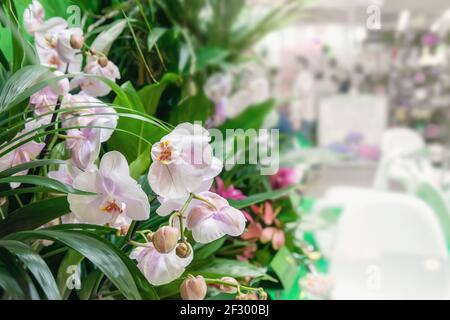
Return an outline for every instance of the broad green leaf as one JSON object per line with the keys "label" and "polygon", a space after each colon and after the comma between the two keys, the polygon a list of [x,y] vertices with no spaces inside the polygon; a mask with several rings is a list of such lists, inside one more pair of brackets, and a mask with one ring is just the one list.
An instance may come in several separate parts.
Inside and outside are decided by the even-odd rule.
{"label": "broad green leaf", "polygon": [[150,155],[150,147],[147,147],[142,154],[138,157],[129,165],[130,175],[132,178],[137,179],[148,169],[151,162]]}
{"label": "broad green leaf", "polygon": [[253,204],[257,204],[263,202],[267,200],[274,200],[287,195],[298,187],[298,185],[293,185],[286,188],[257,194],[252,195],[248,197],[243,200],[237,200],[229,199],[229,204],[238,209],[245,208]]}
{"label": "broad green leaf", "polygon": [[258,267],[248,262],[240,261],[232,259],[216,258],[211,262],[197,270],[191,270],[192,273],[199,274],[203,275],[207,277],[218,277],[229,276],[237,278],[252,277],[258,277],[266,274],[267,268]]}
{"label": "broad green leaf", "polygon": [[55,280],[50,270],[44,260],[33,250],[27,245],[19,241],[9,240],[0,240],[0,246],[8,250],[12,254],[16,255],[27,267],[33,275],[36,280],[40,285],[43,291],[49,299],[53,300],[57,300],[61,299]]}
{"label": "broad green leaf", "polygon": [[57,283],[63,299],[67,299],[70,294],[71,290],[67,284],[69,278],[72,274],[69,268],[72,266],[78,266],[85,257],[76,251],[69,249],[65,255],[58,268],[57,279]]}
{"label": "broad green leaf", "polygon": [[[140,139],[138,137],[143,137],[152,142],[156,141],[166,133],[164,128],[136,119],[125,117],[119,117],[117,128],[134,133],[137,137],[131,136],[128,134],[116,130],[108,141],[107,144],[110,149],[116,150],[120,150],[125,156],[130,163],[140,156],[148,145]],[[132,113],[136,112],[145,113],[144,107],[138,94],[129,82],[127,82],[120,88],[121,96],[117,96],[113,104],[127,107],[129,112]]]}
{"label": "broad green leaf", "polygon": [[25,299],[25,295],[22,290],[16,278],[10,274],[5,265],[0,260],[0,287],[13,299],[19,300],[23,300]]}
{"label": "broad green leaf", "polygon": [[174,125],[185,122],[189,122],[200,121],[204,123],[209,117],[212,111],[212,102],[207,98],[203,92],[200,92],[196,95],[188,98],[178,105],[171,111],[170,118],[170,123],[174,124]]}
{"label": "broad green leaf", "polygon": [[194,259],[199,259],[197,260],[205,259],[209,257],[214,254],[217,250],[221,248],[227,238],[226,237],[222,237],[222,238],[216,240],[210,243],[206,244],[199,244],[195,247],[194,248],[195,252]]}
{"label": "broad green leaf", "polygon": [[92,272],[83,280],[81,288],[79,292],[79,298],[82,300],[88,300],[92,298],[97,292],[102,279],[103,279],[103,275],[101,271],[100,270],[96,270]]}
{"label": "broad green leaf", "polygon": [[197,61],[196,68],[198,71],[203,69],[209,66],[214,66],[219,64],[223,62],[229,55],[228,51],[221,48],[213,47],[202,47],[197,50],[196,55],[196,59]]}
{"label": "broad green leaf", "polygon": [[179,75],[172,73],[166,73],[158,83],[150,84],[140,89],[137,93],[144,107],[145,111],[148,115],[154,115],[158,107],[159,102],[162,94],[169,84],[181,81],[181,77]]}
{"label": "broad green leaf", "polygon": [[59,79],[50,72],[48,68],[40,65],[33,65],[31,66],[27,66],[22,68],[11,76],[7,81],[0,93],[0,111],[10,108],[31,96],[31,95],[48,85],[49,85],[49,79]]}
{"label": "broad green leaf", "polygon": [[263,124],[266,117],[273,108],[274,104],[274,100],[271,100],[255,105],[250,106],[236,117],[228,120],[218,128],[223,131],[226,129],[241,129],[245,130],[250,129],[260,129]]}
{"label": "broad green leaf", "polygon": [[59,242],[71,248],[84,256],[99,268],[122,293],[128,299],[136,300],[137,299],[156,299],[158,298],[154,289],[147,281],[135,264],[116,247],[110,243],[92,233],[72,230],[59,231],[47,229],[32,231],[23,231],[7,236],[12,239],[27,240],[45,239]]}
{"label": "broad green leaf", "polygon": [[296,277],[300,268],[293,257],[289,250],[284,246],[280,248],[270,264],[271,268],[273,269],[279,278],[283,286],[286,291],[290,291],[295,282]]}
{"label": "broad green leaf", "polygon": [[67,197],[62,197],[52,198],[33,203],[18,209],[10,213],[5,219],[0,222],[0,238],[14,232],[26,230],[32,230],[41,226],[61,216],[70,212],[69,205],[67,201]]}

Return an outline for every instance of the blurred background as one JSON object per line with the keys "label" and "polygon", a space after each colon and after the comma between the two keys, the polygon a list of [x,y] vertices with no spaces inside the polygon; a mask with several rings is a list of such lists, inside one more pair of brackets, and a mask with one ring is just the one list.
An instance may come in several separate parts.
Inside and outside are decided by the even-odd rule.
{"label": "blurred background", "polygon": [[[448,298],[448,251],[450,224],[449,162],[450,122],[450,86],[449,53],[450,4],[446,1],[395,0],[391,1],[360,0],[304,1],[302,8],[290,24],[270,33],[255,45],[254,49],[264,62],[261,72],[267,83],[259,87],[258,92],[266,90],[277,100],[277,112],[272,114],[272,120],[281,131],[295,140],[282,154],[283,161],[302,170],[305,189],[302,207],[306,214],[298,230],[324,255],[318,268],[330,276],[333,283],[332,298]],[[281,1],[255,1],[250,2],[262,13]]]}

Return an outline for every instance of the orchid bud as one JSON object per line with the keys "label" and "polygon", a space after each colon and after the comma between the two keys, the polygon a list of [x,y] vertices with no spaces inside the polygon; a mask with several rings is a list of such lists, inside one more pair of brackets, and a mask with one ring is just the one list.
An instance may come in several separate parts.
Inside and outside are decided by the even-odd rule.
{"label": "orchid bud", "polygon": [[185,258],[189,256],[190,254],[190,249],[188,245],[184,243],[180,243],[176,248],[176,255],[181,258]]}
{"label": "orchid bud", "polygon": [[254,293],[241,294],[243,293],[240,294],[236,296],[236,300],[258,300],[258,298],[256,294]]}
{"label": "orchid bud", "polygon": [[206,295],[207,290],[207,286],[205,280],[202,276],[193,277],[191,276],[183,281],[180,287],[180,293],[183,300],[203,300]]}
{"label": "orchid bud", "polygon": [[168,253],[172,251],[176,247],[180,234],[179,230],[176,228],[168,226],[164,226],[159,229],[153,234],[152,239],[153,244],[156,250],[161,253]]}
{"label": "orchid bud", "polygon": [[267,300],[268,296],[266,292],[264,291],[260,291],[259,294],[259,299],[262,300]]}
{"label": "orchid bud", "polygon": [[[222,292],[227,293],[236,293],[238,288],[233,286],[221,284],[219,288]],[[237,286],[239,285],[239,282],[235,279],[231,277],[223,277],[219,280],[221,281],[229,283],[234,284]]]}
{"label": "orchid bud", "polygon": [[106,67],[109,61],[108,58],[107,58],[103,56],[98,59],[98,63],[102,68]]}
{"label": "orchid bud", "polygon": [[83,47],[84,43],[84,39],[83,35],[76,34],[72,34],[70,38],[70,44],[73,49],[80,49]]}

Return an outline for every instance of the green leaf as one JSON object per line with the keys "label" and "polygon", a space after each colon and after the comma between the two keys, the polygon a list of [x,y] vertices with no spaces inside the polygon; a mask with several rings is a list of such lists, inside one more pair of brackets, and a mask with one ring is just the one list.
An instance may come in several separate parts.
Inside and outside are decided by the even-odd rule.
{"label": "green leaf", "polygon": [[[163,128],[140,120],[127,117],[119,117],[117,128],[136,134],[136,137],[116,130],[110,139],[107,143],[109,149],[118,150],[125,155],[129,163],[130,163],[140,156],[147,146],[149,145],[137,137],[144,137],[151,142],[156,141],[166,133]],[[132,114],[136,112],[145,113],[145,110],[140,98],[131,83],[127,82],[120,87],[121,96],[117,96],[113,103],[116,105],[120,105],[128,108],[128,112],[132,113]]]}
{"label": "green leaf", "polygon": [[281,282],[285,290],[289,292],[293,288],[291,287],[295,284],[295,280],[300,267],[296,262],[289,250],[284,246],[279,249],[277,253],[273,259],[270,265],[280,279]]}
{"label": "green leaf", "polygon": [[24,240],[46,239],[59,242],[69,247],[83,255],[99,268],[120,291],[128,299],[157,299],[158,297],[153,287],[149,284],[135,264],[116,247],[110,243],[92,233],[72,230],[59,231],[47,229],[32,231],[24,231],[7,236],[10,238]]}
{"label": "green leaf", "polygon": [[100,270],[96,270],[92,272],[83,280],[83,282],[81,288],[79,292],[79,298],[82,300],[88,300],[96,294],[100,285],[103,275]]}
{"label": "green leaf", "polygon": [[0,178],[0,184],[7,184],[16,182],[36,185],[48,188],[57,191],[64,193],[67,193],[83,195],[93,195],[93,193],[84,191],[78,190],[57,180],[52,179],[48,177],[31,175],[25,176],[12,176],[8,177]]}
{"label": "green leaf", "polygon": [[189,122],[200,121],[204,123],[209,117],[211,113],[212,109],[212,102],[207,98],[203,92],[200,92],[196,95],[188,98],[184,100],[181,104],[176,106],[172,111],[170,115],[170,123],[174,124],[174,125],[185,122]]}
{"label": "green leaf", "polygon": [[246,208],[251,205],[256,204],[263,202],[267,200],[274,200],[287,195],[298,187],[300,185],[293,185],[286,188],[257,194],[252,195],[242,200],[236,201],[238,200],[229,199],[230,205],[238,209]]}
{"label": "green leaf", "polygon": [[195,252],[194,259],[200,260],[205,259],[209,257],[222,247],[222,246],[227,238],[226,237],[222,237],[222,238],[216,240],[210,243],[206,244],[199,244],[194,248]]}
{"label": "green leaf", "polygon": [[257,277],[265,275],[267,270],[266,268],[258,267],[248,262],[235,260],[233,259],[216,258],[211,261],[213,262],[206,264],[208,265],[197,270],[193,270],[190,272],[203,275],[207,277],[217,277],[230,276],[236,278],[253,277]]}
{"label": "green leaf", "polygon": [[213,47],[203,47],[198,49],[196,53],[197,61],[196,70],[198,71],[203,69],[209,66],[214,66],[219,64],[223,62],[229,55],[229,51],[225,50],[221,48]]}
{"label": "green leaf", "polygon": [[47,297],[52,300],[57,300],[61,299],[55,280],[50,270],[44,260],[34,251],[27,245],[19,241],[9,240],[0,240],[0,247],[7,249],[11,253],[17,256],[27,267],[33,275],[37,282],[39,283]]}
{"label": "green leaf", "polygon": [[135,179],[137,179],[148,169],[151,162],[150,155],[150,147],[147,147],[138,158],[131,163],[129,167],[130,172],[130,176]]}
{"label": "green leaf", "polygon": [[7,294],[11,296],[12,299],[19,300],[23,300],[25,299],[25,295],[22,290],[19,283],[18,283],[16,278],[10,274],[7,268],[3,263],[4,262],[0,261],[0,286]]}
{"label": "green leaf", "polygon": [[68,251],[61,262],[58,269],[57,278],[57,283],[63,299],[67,299],[70,294],[71,290],[70,290],[67,285],[68,278],[73,275],[69,271],[69,266],[78,266],[84,258],[84,256],[73,250],[68,250]]}
{"label": "green leaf", "polygon": [[16,105],[29,97],[36,92],[48,85],[49,85],[49,79],[60,79],[52,74],[47,67],[39,65],[34,65],[28,66],[22,68],[12,75],[7,81],[0,93],[0,111],[10,108]]}
{"label": "green leaf", "polygon": [[61,160],[50,159],[46,159],[44,160],[36,160],[24,163],[0,172],[0,178],[11,176],[22,171],[29,170],[29,169],[53,164],[62,164],[66,163],[65,161]]}
{"label": "green leaf", "polygon": [[48,199],[25,206],[10,213],[5,219],[0,222],[0,237],[4,236],[17,231],[30,230],[37,228],[61,216],[70,212],[69,205],[67,201],[67,197],[59,197]]}
{"label": "green leaf", "polygon": [[250,129],[260,129],[262,126],[266,117],[270,112],[273,108],[274,104],[274,100],[268,100],[268,101],[258,104],[250,106],[241,113],[236,117],[228,120],[218,128],[223,131],[227,129],[241,129],[245,130]]}
{"label": "green leaf", "polygon": [[154,27],[150,32],[147,39],[147,47],[149,52],[150,52],[156,43],[167,30],[167,28]]}
{"label": "green leaf", "polygon": [[150,84],[140,89],[137,93],[144,107],[145,111],[148,115],[154,115],[158,107],[159,102],[162,94],[169,84],[181,81],[181,77],[174,73],[166,73],[158,83]]}
{"label": "green leaf", "polygon": [[121,19],[111,24],[111,26],[104,30],[96,37],[91,46],[91,48],[95,50],[103,53],[107,55],[113,43],[120,35],[123,31],[126,26],[126,19]]}

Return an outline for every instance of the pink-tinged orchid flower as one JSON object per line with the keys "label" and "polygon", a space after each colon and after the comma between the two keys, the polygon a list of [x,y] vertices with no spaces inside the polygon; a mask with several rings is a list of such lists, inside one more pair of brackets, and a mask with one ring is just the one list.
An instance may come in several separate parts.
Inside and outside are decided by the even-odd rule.
{"label": "pink-tinged orchid flower", "polygon": [[[69,80],[66,78],[59,80],[56,83],[46,87],[37,92],[30,97],[30,102],[33,106],[35,115],[41,115],[53,111],[57,102],[59,96],[63,96],[69,93],[70,87]],[[55,77],[63,76],[63,73],[59,71],[54,72]]]}
{"label": "pink-tinged orchid flower", "polygon": [[68,137],[66,141],[66,147],[71,150],[72,158],[73,163],[81,169],[85,169],[92,165],[99,155],[100,151],[101,141],[100,143],[101,133],[101,129],[97,128],[90,128],[72,129],[67,131]]}
{"label": "pink-tinged orchid flower", "polygon": [[222,169],[222,163],[218,158],[214,157],[212,148],[209,143],[211,138],[207,130],[200,125],[188,123],[181,123],[172,132],[162,138],[159,142],[154,144],[152,148],[151,154],[153,161],[149,169],[148,178],[149,183],[155,193],[162,197],[172,199],[178,199],[187,197],[190,192],[194,192],[200,189],[201,187],[212,183],[212,179],[218,175]]}
{"label": "pink-tinged orchid flower", "polygon": [[147,247],[138,247],[133,250],[129,257],[138,261],[137,265],[149,282],[154,285],[157,286],[169,283],[178,278],[182,275],[186,268],[191,262],[193,258],[192,248],[190,248],[190,255],[185,258],[178,257],[175,249],[166,254],[158,252],[151,243],[147,243]]}
{"label": "pink-tinged orchid flower", "polygon": [[[65,163],[66,164],[61,164],[58,169],[57,171],[52,171],[48,172],[48,177],[53,178],[51,179],[57,180],[71,186],[73,185],[73,182],[78,175],[84,171],[80,169],[76,166],[75,166],[71,160],[70,160]],[[89,169],[93,169],[95,167],[92,167],[87,169],[89,172]]]}
{"label": "pink-tinged orchid flower", "polygon": [[80,190],[95,193],[95,195],[83,195],[69,194],[68,199],[71,210],[80,221],[96,224],[114,224],[121,214],[135,220],[145,220],[149,217],[150,207],[147,196],[135,180],[130,177],[129,172],[128,164],[124,156],[120,153],[116,151],[112,151],[105,154],[101,160],[99,168],[81,173],[76,177],[73,183],[73,187]]}
{"label": "pink-tinged orchid flower", "polygon": [[64,96],[61,105],[62,109],[66,109],[73,108],[74,110],[62,113],[61,117],[63,119],[62,123],[63,127],[88,126],[95,123],[96,126],[100,127],[100,142],[104,142],[109,139],[117,126],[118,118],[117,113],[114,108],[108,106],[101,101],[82,92],[74,95],[68,94]]}
{"label": "pink-tinged orchid flower", "polygon": [[29,34],[33,35],[36,30],[44,23],[45,12],[43,7],[40,2],[36,0],[32,0],[32,3],[29,5],[27,7],[24,11],[23,18],[25,29]]}
{"label": "pink-tinged orchid flower", "polygon": [[[117,78],[120,79],[120,72],[117,66],[111,61],[104,57],[92,57],[89,58],[84,70],[85,74],[93,75],[106,78],[110,80],[115,82]],[[79,85],[84,92],[91,96],[96,97],[101,97],[106,95],[110,93],[111,89],[108,85],[101,80],[91,76],[81,76],[74,79],[74,84]]]}
{"label": "pink-tinged orchid flower", "polygon": [[227,200],[211,192],[204,192],[199,195],[209,202],[194,200],[190,208],[188,208],[186,218],[186,227],[191,230],[194,240],[200,243],[208,243],[218,239],[225,235],[235,236],[239,236],[244,232],[246,220],[242,212],[230,206]]}
{"label": "pink-tinged orchid flower", "polygon": [[[40,143],[33,141],[29,141],[17,147],[13,150],[6,154],[0,158],[0,172],[12,167],[25,163],[32,161],[38,157],[42,150],[45,146],[45,143]],[[19,142],[31,137],[32,135],[27,135],[27,132],[33,129],[32,125],[28,122],[26,128],[20,132],[16,135],[15,139],[19,137],[24,136],[11,144],[6,144],[0,147],[0,152],[5,151],[11,147],[19,144]],[[17,188],[21,183],[10,183],[11,188]],[[26,175],[28,172],[28,170],[24,170],[14,175]]]}
{"label": "pink-tinged orchid flower", "polygon": [[277,228],[271,227],[266,227],[262,232],[260,238],[260,242],[265,243],[272,242],[272,246],[274,250],[278,250],[284,245],[285,241],[285,236],[283,230]]}
{"label": "pink-tinged orchid flower", "polygon": [[56,49],[61,59],[66,63],[70,63],[76,59],[76,55],[79,55],[81,52],[80,48],[83,46],[84,39],[82,30],[79,28],[67,28],[69,29],[60,30],[57,35],[58,39]]}
{"label": "pink-tinged orchid flower", "polygon": [[211,190],[226,199],[241,200],[245,199],[247,197],[240,190],[235,188],[233,185],[229,185],[229,186],[225,188],[223,180],[219,177],[216,177],[215,182],[216,180],[216,188]]}
{"label": "pink-tinged orchid flower", "polygon": [[301,174],[298,169],[294,168],[280,168],[278,172],[274,175],[270,177],[271,184],[273,189],[280,189],[285,188],[291,185],[293,185],[299,182],[301,178]]}

